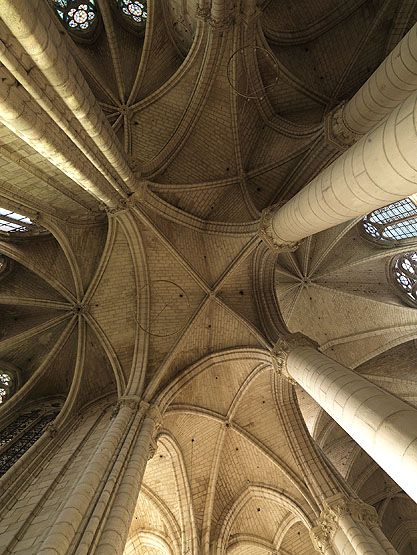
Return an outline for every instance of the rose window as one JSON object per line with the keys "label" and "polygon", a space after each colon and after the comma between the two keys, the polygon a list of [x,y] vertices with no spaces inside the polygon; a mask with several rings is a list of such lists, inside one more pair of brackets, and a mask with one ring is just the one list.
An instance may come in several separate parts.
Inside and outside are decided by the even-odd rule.
{"label": "rose window", "polygon": [[124,15],[130,18],[133,22],[138,23],[142,23],[146,21],[147,17],[147,9],[146,2],[142,2],[135,0],[118,0],[118,4],[120,8]]}
{"label": "rose window", "polygon": [[79,31],[84,31],[91,30],[95,25],[97,21],[97,9],[94,0],[55,0],[54,3],[55,9],[58,15],[64,23],[70,30]]}

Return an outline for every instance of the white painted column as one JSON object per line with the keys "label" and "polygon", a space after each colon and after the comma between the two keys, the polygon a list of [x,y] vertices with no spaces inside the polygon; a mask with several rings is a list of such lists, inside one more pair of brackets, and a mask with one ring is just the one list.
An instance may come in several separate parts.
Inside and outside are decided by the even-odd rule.
{"label": "white painted column", "polygon": [[363,527],[356,523],[349,514],[342,514],[339,518],[338,523],[341,529],[353,548],[353,552],[358,555],[381,555],[386,552],[381,551],[381,546],[369,531],[363,529]]}
{"label": "white painted column", "polygon": [[417,502],[417,411],[406,403],[381,389],[356,373],[310,347],[306,346],[290,349],[286,357],[286,370],[290,376],[300,384],[307,393],[314,398],[327,413],[342,427],[413,500]]}
{"label": "white painted column", "polygon": [[271,208],[264,212],[261,222],[260,234],[270,246],[288,250],[297,246],[297,242],[308,236],[363,215],[375,209],[408,196],[417,192],[417,91],[414,92],[392,112],[390,116],[351,147],[282,207]]}

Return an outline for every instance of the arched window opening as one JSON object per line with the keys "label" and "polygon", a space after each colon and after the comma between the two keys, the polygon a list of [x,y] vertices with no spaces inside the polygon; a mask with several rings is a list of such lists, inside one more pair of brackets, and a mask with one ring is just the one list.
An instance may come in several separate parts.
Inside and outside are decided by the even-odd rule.
{"label": "arched window opening", "polygon": [[27,217],[9,210],[0,207],[0,231],[8,233],[21,232],[25,232],[29,230],[30,226],[34,225],[32,221]]}
{"label": "arched window opening", "polygon": [[397,288],[400,292],[402,298],[410,305],[416,307],[417,305],[417,252],[408,252],[410,253],[405,253],[395,258],[393,262],[393,272]]}
{"label": "arched window opening", "polygon": [[[7,237],[17,237],[27,235],[38,235],[46,232],[46,230],[34,222],[28,217],[5,208],[0,207],[0,236]],[[0,259],[0,273],[2,269],[2,262]]]}
{"label": "arched window opening", "polygon": [[57,408],[52,405],[46,405],[41,408],[28,411],[20,415],[0,432],[0,476],[6,473],[13,465],[42,435],[49,423],[54,420],[58,412]]}
{"label": "arched window opening", "polygon": [[136,26],[143,26],[146,24],[147,16],[147,5],[146,1],[130,0],[117,0],[117,4],[123,15],[132,23]]}
{"label": "arched window opening", "polygon": [[88,33],[96,28],[98,20],[98,14],[95,0],[53,0],[53,4],[56,12],[66,27],[71,31],[81,34]]}
{"label": "arched window opening", "polygon": [[10,373],[0,369],[0,404],[4,403],[8,399],[9,399],[14,392],[15,388],[15,381]]}
{"label": "arched window opening", "polygon": [[415,238],[417,237],[417,205],[413,198],[407,198],[376,210],[367,215],[363,220],[363,227],[366,234],[374,240],[383,243],[390,243]]}

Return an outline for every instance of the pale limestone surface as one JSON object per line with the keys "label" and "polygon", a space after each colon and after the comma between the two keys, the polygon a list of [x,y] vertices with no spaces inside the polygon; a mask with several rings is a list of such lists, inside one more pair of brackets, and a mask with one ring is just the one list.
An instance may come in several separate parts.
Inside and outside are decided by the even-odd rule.
{"label": "pale limestone surface", "polygon": [[[413,494],[413,469],[405,484],[374,446],[366,448],[370,418],[384,418],[388,409],[406,405],[409,414],[401,425],[405,448],[415,429],[410,423],[417,406],[416,309],[405,305],[394,291],[386,270],[392,257],[404,251],[404,244],[382,249],[363,238],[359,222],[346,220],[415,191],[415,174],[416,6],[414,1],[315,0],[288,2],[205,0],[149,0],[146,33],[129,28],[112,0],[98,0],[101,21],[97,35],[84,42],[66,32],[46,0],[0,0],[0,206],[27,215],[50,233],[34,237],[0,237],[0,253],[7,257],[7,271],[0,273],[0,361],[15,369],[21,381],[17,393],[0,408],[1,429],[26,408],[55,402],[62,408],[52,425],[0,480],[0,552],[25,554],[270,555],[414,554],[417,543],[417,506],[401,488]],[[300,372],[289,369],[293,357],[280,340],[290,332],[301,332],[321,350],[312,354],[350,376],[354,374],[379,392],[381,403],[363,402],[363,414],[339,415],[310,381],[309,356],[300,357]],[[295,252],[277,253],[259,232],[261,212],[275,205],[281,243],[306,238]],[[330,174],[336,202],[288,200],[307,185],[304,194]],[[353,158],[367,167],[366,180],[354,191],[343,171]],[[393,459],[401,455],[400,439],[390,431],[383,441]],[[259,98],[251,100],[233,92],[247,93],[249,85]],[[297,219],[281,216],[296,207]],[[239,51],[242,45],[256,45],[261,49]],[[277,86],[269,86],[278,72]]]}

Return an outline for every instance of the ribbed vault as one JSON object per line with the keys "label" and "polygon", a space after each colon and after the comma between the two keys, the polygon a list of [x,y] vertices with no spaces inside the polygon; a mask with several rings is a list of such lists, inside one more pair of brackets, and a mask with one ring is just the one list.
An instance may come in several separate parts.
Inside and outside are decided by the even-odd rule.
{"label": "ribbed vault", "polygon": [[[95,40],[79,40],[74,33],[66,33],[47,0],[36,0],[39,37],[26,38],[27,22],[12,17],[17,5],[6,1],[1,27],[0,131],[0,206],[26,215],[49,232],[37,237],[0,236],[0,251],[12,264],[0,277],[0,360],[18,369],[20,381],[18,392],[1,408],[0,423],[5,423],[26,404],[58,396],[64,403],[56,424],[67,425],[104,399],[111,403],[130,395],[162,406],[164,413],[156,453],[147,466],[126,545],[125,554],[170,555],[198,553],[221,555],[313,555],[309,531],[321,511],[289,446],[278,403],[278,379],[271,355],[274,344],[284,332],[301,332],[315,341],[324,353],[363,374],[373,382],[417,407],[415,360],[416,313],[394,294],[385,268],[392,257],[404,251],[404,245],[382,249],[364,238],[356,221],[307,238],[296,252],[275,255],[258,239],[258,222],[262,209],[290,198],[341,153],[326,135],[324,116],[358,89],[414,23],[417,13],[416,1],[304,0],[297,2],[200,0],[149,0],[146,28],[139,31],[127,26],[111,1],[97,0],[101,29]],[[417,542],[415,506],[357,445],[300,389],[297,397],[310,434],[360,496],[378,509],[386,533],[404,552]],[[232,90],[244,90],[248,79],[261,94],[250,101]],[[39,45],[47,35],[52,46],[44,53]],[[109,421],[108,414],[98,428],[103,435]],[[277,69],[277,86],[268,87]]]}

